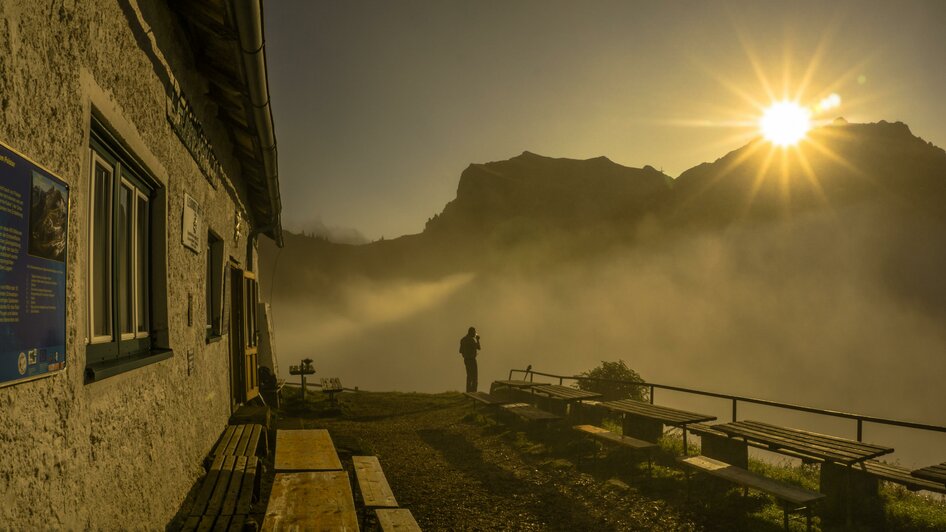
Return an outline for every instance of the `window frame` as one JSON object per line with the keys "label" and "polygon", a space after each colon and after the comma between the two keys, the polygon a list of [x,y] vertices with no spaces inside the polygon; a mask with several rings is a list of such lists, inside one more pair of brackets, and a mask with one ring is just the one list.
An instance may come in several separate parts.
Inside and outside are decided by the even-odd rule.
{"label": "window frame", "polygon": [[212,230],[208,230],[206,251],[207,270],[209,274],[205,280],[205,302],[206,308],[205,317],[206,339],[208,343],[219,340],[224,334],[223,320],[224,316],[223,305],[224,279],[226,275],[224,257],[224,240]]}
{"label": "window frame", "polygon": [[[142,170],[138,161],[107,133],[94,119],[89,138],[90,167],[89,235],[90,243],[87,256],[89,289],[87,295],[88,321],[86,351],[86,379],[87,383],[170,357],[172,351],[156,346],[155,323],[155,259],[166,260],[165,255],[155,256],[155,240],[162,237],[156,231],[160,227],[157,210],[159,195],[164,192],[163,187],[152,177]],[[108,263],[110,288],[108,311],[104,313],[110,324],[110,334],[96,336],[95,285],[98,274],[95,257],[95,249],[97,228],[95,216],[98,209],[107,209],[109,213],[109,226],[105,238],[110,240],[105,259]],[[124,299],[121,293],[122,280],[119,234],[121,199],[127,192],[129,201],[128,226],[126,230],[129,248],[126,252],[130,265],[128,284],[129,292]],[[108,196],[109,206],[96,204],[97,171],[99,166],[108,171],[110,188]],[[130,332],[123,332],[123,314],[128,311],[131,319]],[[143,219],[139,211],[142,207],[146,210]],[[145,226],[143,232],[139,226],[143,222]],[[141,243],[143,235],[148,239]]]}

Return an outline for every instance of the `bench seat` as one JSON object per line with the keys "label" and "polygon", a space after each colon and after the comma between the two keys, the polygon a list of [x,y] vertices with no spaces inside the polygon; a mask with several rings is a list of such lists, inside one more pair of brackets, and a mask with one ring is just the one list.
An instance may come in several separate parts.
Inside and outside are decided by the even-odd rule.
{"label": "bench seat", "polygon": [[420,532],[421,529],[409,509],[399,508],[401,509],[382,509],[376,510],[376,514],[379,527],[383,532]]}
{"label": "bench seat", "polygon": [[631,437],[617,434],[600,427],[592,425],[575,425],[574,429],[595,439],[608,443],[636,450],[653,450],[657,448],[656,444]]}
{"label": "bench seat", "polygon": [[946,487],[942,484],[917,478],[911,475],[911,470],[903,467],[874,460],[869,460],[853,466],[854,470],[859,471],[882,480],[903,485],[912,491],[925,490],[941,493],[946,493]]}
{"label": "bench seat", "polygon": [[[260,483],[260,463],[258,457],[230,456],[219,455],[214,461],[209,471],[199,485],[195,497],[188,508],[188,523],[201,522],[201,526],[213,523],[217,516],[247,515],[254,500],[258,498]],[[194,529],[200,528],[195,524]]]}
{"label": "bench seat", "polygon": [[266,432],[262,424],[242,424],[240,425],[229,425],[224,432],[211,454],[213,460],[218,456],[258,456],[267,454],[267,440],[265,436]]}
{"label": "bench seat", "polygon": [[353,456],[352,459],[356,476],[364,507],[368,509],[379,508],[397,508],[398,504],[379,463],[377,456]]}
{"label": "bench seat", "polygon": [[560,416],[541,410],[527,403],[512,403],[502,405],[500,407],[523,420],[530,422],[548,422],[560,420]]}
{"label": "bench seat", "polygon": [[489,406],[497,406],[507,404],[510,402],[486,392],[464,392],[464,395],[469,398],[478,403]]}
{"label": "bench seat", "polygon": [[773,496],[782,504],[784,515],[784,526],[788,530],[788,514],[793,511],[806,510],[807,523],[809,531],[811,527],[811,505],[825,498],[824,494],[798,486],[781,482],[705,456],[698,455],[687,457],[678,457],[678,462],[687,467],[706,474],[740,485],[747,489],[752,488]]}

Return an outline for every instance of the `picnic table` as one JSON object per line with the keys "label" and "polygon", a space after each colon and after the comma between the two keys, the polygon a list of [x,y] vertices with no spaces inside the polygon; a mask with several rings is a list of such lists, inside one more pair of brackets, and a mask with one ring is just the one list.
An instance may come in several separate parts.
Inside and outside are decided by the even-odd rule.
{"label": "picnic table", "polygon": [[316,471],[318,472],[277,473],[274,479],[269,502],[261,529],[265,532],[285,530],[316,530],[349,531],[354,532],[359,530],[358,521],[348,474],[344,471]]}
{"label": "picnic table", "polygon": [[771,451],[822,462],[819,491],[827,495],[825,502],[830,506],[825,510],[830,513],[846,513],[846,522],[851,523],[854,500],[871,500],[876,496],[878,488],[876,479],[860,474],[856,475],[854,466],[893,452],[893,448],[798,429],[782,427],[762,422],[747,420],[716,425],[712,428],[735,438],[742,438],[746,443],[754,442]]}
{"label": "picnic table", "polygon": [[624,417],[624,434],[650,441],[655,443],[663,431],[663,424],[683,428],[683,443],[684,455],[687,451],[687,436],[686,425],[693,423],[699,423],[716,420],[716,416],[691,412],[630,399],[600,402],[598,406],[612,412],[621,413]]}
{"label": "picnic table", "polygon": [[532,387],[546,384],[548,383],[512,379],[514,380],[498,380],[493,382],[490,388],[490,393],[499,396],[504,399],[520,401],[525,399],[525,392]]}
{"label": "picnic table", "polygon": [[774,452],[789,451],[791,455],[802,455],[819,461],[835,463],[848,466],[893,452],[894,448],[860,442],[853,440],[791,428],[787,428],[756,421],[747,420],[715,425],[713,429],[727,434],[731,437],[739,437],[748,442],[750,441],[764,444],[766,448]]}
{"label": "picnic table", "polygon": [[911,474],[914,477],[943,484],[946,486],[946,462],[940,463],[942,464],[928,466],[923,468],[912,471]]}
{"label": "picnic table", "polygon": [[308,429],[304,430],[278,430],[276,439],[275,462],[275,468],[276,472],[291,471],[320,471],[341,470],[342,466],[328,431],[323,429]]}
{"label": "picnic table", "polygon": [[564,415],[567,405],[585,400],[601,398],[602,394],[566,386],[550,384],[543,384],[531,387],[533,394],[541,395],[549,399],[562,405],[561,412]]}

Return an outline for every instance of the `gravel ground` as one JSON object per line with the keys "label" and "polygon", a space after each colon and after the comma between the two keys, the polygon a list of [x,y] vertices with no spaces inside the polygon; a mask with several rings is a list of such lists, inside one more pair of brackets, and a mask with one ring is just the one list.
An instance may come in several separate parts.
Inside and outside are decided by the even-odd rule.
{"label": "gravel ground", "polygon": [[645,463],[639,464],[617,451],[596,461],[592,459],[590,443],[563,429],[529,429],[510,420],[498,421],[458,393],[437,394],[363,393],[342,394],[339,409],[329,409],[324,401],[303,405],[290,399],[277,421],[277,428],[328,428],[345,466],[351,468],[351,455],[377,455],[400,505],[410,509],[423,530],[557,530],[580,531],[635,530],[698,530],[703,529],[688,517],[682,503],[682,478],[648,477]]}

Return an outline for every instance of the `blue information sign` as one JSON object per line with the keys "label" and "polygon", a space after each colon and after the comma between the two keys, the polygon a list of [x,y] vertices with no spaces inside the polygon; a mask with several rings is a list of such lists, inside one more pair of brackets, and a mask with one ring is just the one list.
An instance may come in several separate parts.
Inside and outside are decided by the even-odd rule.
{"label": "blue information sign", "polygon": [[66,313],[65,306],[69,189],[67,183],[0,143],[0,386],[46,375],[65,368],[65,341]]}

